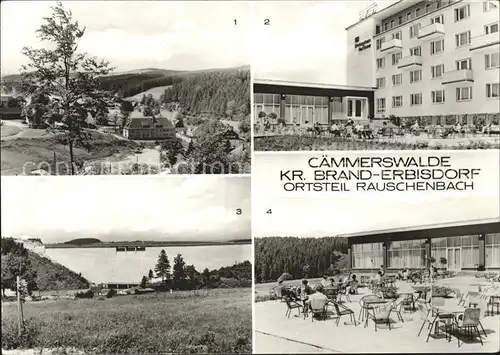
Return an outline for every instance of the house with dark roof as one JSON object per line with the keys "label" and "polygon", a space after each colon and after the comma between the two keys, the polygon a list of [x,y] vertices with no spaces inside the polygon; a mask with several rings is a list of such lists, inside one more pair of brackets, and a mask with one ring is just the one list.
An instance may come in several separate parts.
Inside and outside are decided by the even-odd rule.
{"label": "house with dark roof", "polygon": [[162,140],[173,139],[176,135],[174,125],[166,118],[160,116],[144,117],[141,112],[133,111],[129,120],[129,121],[123,130],[123,135],[125,138],[139,140],[146,140],[151,139]]}

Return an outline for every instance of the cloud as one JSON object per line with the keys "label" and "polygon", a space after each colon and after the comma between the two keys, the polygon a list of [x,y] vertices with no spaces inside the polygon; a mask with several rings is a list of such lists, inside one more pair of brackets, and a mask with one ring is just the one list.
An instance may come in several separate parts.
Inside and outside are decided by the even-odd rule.
{"label": "cloud", "polygon": [[[120,71],[145,68],[153,66],[166,69],[190,70],[250,64],[248,19],[250,12],[250,3],[216,2],[189,2],[129,1],[124,2],[112,1],[73,1],[62,3],[66,8],[71,9],[74,19],[79,21],[80,25],[86,27],[86,31],[79,44],[79,50],[110,61]],[[20,66],[28,62],[20,53],[23,46],[39,48],[44,46],[37,40],[35,32],[43,22],[43,17],[50,16],[50,8],[56,2],[29,2],[14,1],[2,2],[1,21],[1,66],[2,74],[18,73]],[[234,19],[238,20],[238,25],[234,25]]]}

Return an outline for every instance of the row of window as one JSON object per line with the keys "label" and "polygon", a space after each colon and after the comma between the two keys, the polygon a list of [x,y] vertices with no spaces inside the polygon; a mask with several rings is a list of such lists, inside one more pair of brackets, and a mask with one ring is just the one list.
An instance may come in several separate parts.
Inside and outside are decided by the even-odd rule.
{"label": "row of window", "polygon": [[[455,35],[457,48],[471,43],[471,30]],[[421,27],[421,23],[410,25],[409,30],[409,37],[410,39],[418,37]],[[499,32],[499,23],[492,23],[484,26],[484,34],[490,34]],[[376,49],[379,50],[385,42],[385,37],[381,37],[376,40]],[[439,15],[431,20],[432,23],[443,23],[443,15]],[[402,39],[402,32],[401,30],[392,34],[392,39]]]}
{"label": "row of window", "polygon": [[[450,269],[471,268],[477,267],[479,260],[479,249],[478,236],[465,236],[461,237],[449,237],[432,239],[431,246],[431,255],[436,261],[436,266],[444,266]],[[392,242],[387,252],[388,256],[388,267],[393,268],[418,268],[425,267],[426,263],[426,256],[425,240],[410,241]],[[352,268],[369,268],[378,269],[383,263],[383,254],[382,243],[366,243],[368,244],[352,245]],[[500,233],[485,235],[485,267],[500,267]],[[441,258],[446,258],[446,265],[441,265]]]}
{"label": "row of window", "polygon": [[[485,69],[491,69],[500,67],[500,52],[494,52],[492,53],[488,53],[484,55]],[[472,69],[472,58],[464,58],[455,61],[455,70]],[[434,78],[442,76],[444,72],[444,64],[439,64],[437,65],[431,66],[431,78]],[[402,58],[402,52],[392,53],[392,65],[397,65]],[[384,68],[385,64],[385,58],[383,57],[377,59],[377,69]],[[419,53],[419,47],[415,47],[412,53]],[[378,78],[377,82],[378,84],[378,80],[383,78]],[[383,82],[385,83],[385,79]]]}
{"label": "row of window", "polygon": [[[456,88],[456,101],[459,102],[472,100],[472,86]],[[500,83],[492,83],[490,84],[486,84],[486,98],[500,98]],[[445,89],[437,90],[431,91],[431,102],[435,104],[445,103]],[[423,101],[422,97],[422,93],[414,93],[410,95],[410,106],[414,106],[421,105]],[[392,96],[392,108],[399,108],[403,106],[403,95],[398,95],[396,96]],[[377,98],[377,112],[382,113],[386,111],[386,98]]]}
{"label": "row of window", "polygon": [[[431,8],[432,4],[428,3],[425,7],[425,12],[422,12],[421,8],[417,8],[414,12],[412,11],[407,12],[406,17],[402,15],[398,16],[397,20],[393,19],[384,23],[383,26],[384,31],[387,31],[402,24],[413,20],[414,19],[431,12]],[[454,18],[455,22],[463,20],[470,17],[471,13],[469,4],[454,9]],[[483,1],[483,12],[494,10],[498,11],[499,6],[498,1]],[[440,13],[440,15],[433,17],[430,22],[432,24],[436,23],[440,23],[444,24],[444,15]],[[440,8],[442,3],[438,0],[437,2],[437,8]],[[411,34],[412,30],[410,28],[410,38],[413,38]]]}

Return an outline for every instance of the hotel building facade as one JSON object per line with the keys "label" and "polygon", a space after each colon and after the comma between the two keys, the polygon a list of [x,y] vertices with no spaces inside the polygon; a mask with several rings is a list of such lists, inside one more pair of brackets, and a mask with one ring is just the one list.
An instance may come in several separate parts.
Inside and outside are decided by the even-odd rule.
{"label": "hotel building facade", "polygon": [[500,71],[499,34],[499,1],[434,0],[430,1],[399,1],[378,12],[373,10],[347,29],[347,81],[349,85],[375,87],[375,119],[385,119],[393,115],[411,124],[417,120],[422,125],[452,125],[459,122],[463,125],[499,124]]}
{"label": "hotel building facade", "polygon": [[[348,239],[348,258],[350,268],[359,272],[368,272],[379,269],[382,264],[387,270],[418,269],[430,266],[431,256],[435,259],[434,266],[455,271],[476,271],[481,264],[488,271],[500,271],[500,219],[490,219],[488,220],[479,220],[406,228],[340,235]],[[446,263],[441,263],[442,258],[446,259]]]}

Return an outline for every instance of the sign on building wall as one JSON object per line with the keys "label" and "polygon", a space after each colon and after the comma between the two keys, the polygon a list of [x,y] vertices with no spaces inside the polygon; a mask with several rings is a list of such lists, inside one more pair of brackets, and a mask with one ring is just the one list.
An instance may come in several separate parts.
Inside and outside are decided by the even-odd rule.
{"label": "sign on building wall", "polygon": [[371,39],[368,39],[361,42],[359,42],[359,38],[355,38],[358,40],[355,43],[355,48],[359,49],[358,50],[358,51],[362,51],[370,48],[371,46]]}

